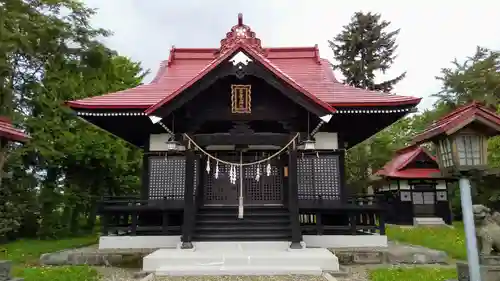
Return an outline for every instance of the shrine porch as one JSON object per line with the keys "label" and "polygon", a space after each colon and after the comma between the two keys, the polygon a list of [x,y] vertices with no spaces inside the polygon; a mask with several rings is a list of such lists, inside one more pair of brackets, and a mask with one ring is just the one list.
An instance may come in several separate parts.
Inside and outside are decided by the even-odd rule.
{"label": "shrine porch", "polygon": [[[348,199],[344,202],[329,200],[299,200],[299,217],[302,240],[308,247],[334,248],[387,247],[387,238],[385,234],[385,208],[381,202],[377,202],[375,196],[357,196]],[[137,197],[108,197],[103,199],[100,205],[102,232],[99,247],[103,249],[123,249],[174,248],[180,245],[182,232],[184,213],[184,205],[182,200],[142,200]],[[269,206],[254,206],[245,208],[245,215],[243,219],[237,219],[238,211],[236,207],[216,207],[218,211],[207,214],[209,220],[204,224],[194,222],[192,241],[290,241],[291,233],[291,228],[286,211],[281,210],[282,215],[276,214],[280,208]],[[198,214],[194,219],[199,221],[203,217]]]}

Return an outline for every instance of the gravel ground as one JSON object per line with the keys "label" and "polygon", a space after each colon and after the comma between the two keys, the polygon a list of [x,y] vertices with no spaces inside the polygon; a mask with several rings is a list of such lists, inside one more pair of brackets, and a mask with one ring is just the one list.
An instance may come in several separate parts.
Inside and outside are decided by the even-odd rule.
{"label": "gravel ground", "polygon": [[[326,281],[325,277],[319,276],[291,275],[285,276],[200,276],[196,277],[190,276],[183,277],[171,276],[173,277],[163,276],[156,277],[155,281]],[[384,267],[400,267],[404,268],[421,267],[433,267],[454,268],[456,265],[391,265],[355,265],[351,266],[343,266],[350,273],[346,276],[335,276],[337,281],[369,281],[369,277],[368,273],[370,269]],[[140,279],[134,279],[134,273],[138,272],[138,269],[131,269],[112,267],[95,267],[102,276],[101,281],[139,281]]]}
{"label": "gravel ground", "polygon": [[345,269],[347,269],[349,273],[347,276],[336,276],[337,281],[369,281],[368,270],[373,267],[367,266],[363,266],[357,265],[355,266],[346,266]]}
{"label": "gravel ground", "polygon": [[[192,276],[162,276],[156,277],[155,281],[325,281],[325,277],[319,276],[291,275],[285,276],[200,276],[196,277]],[[128,269],[113,267],[95,267],[102,276],[101,281],[137,281],[141,279],[134,279],[134,274],[138,269]]]}
{"label": "gravel ground", "polygon": [[132,269],[113,267],[95,267],[96,269],[101,275],[102,276],[101,281],[128,281],[137,280],[139,279],[134,279],[134,273],[138,271],[137,269]]}
{"label": "gravel ground", "polygon": [[325,281],[326,279],[321,276],[315,276],[293,275],[289,275],[285,276],[210,276],[188,277],[170,277],[162,276],[156,278],[156,281]]}

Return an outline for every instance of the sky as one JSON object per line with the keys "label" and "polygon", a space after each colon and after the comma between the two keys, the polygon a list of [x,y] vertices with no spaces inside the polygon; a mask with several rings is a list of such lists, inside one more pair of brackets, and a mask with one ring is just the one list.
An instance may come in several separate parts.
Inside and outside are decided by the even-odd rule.
{"label": "sky", "polygon": [[385,75],[381,75],[376,79],[392,78],[407,70],[407,77],[395,86],[395,93],[405,95],[424,97],[418,109],[430,108],[434,101],[430,96],[440,90],[440,83],[435,78],[443,67],[451,67],[451,61],[456,58],[462,60],[474,54],[477,45],[494,49],[500,49],[500,26],[498,16],[500,1],[490,0],[459,1],[455,0],[435,0],[409,1],[387,0],[351,0],[347,1],[319,0],[185,0],[181,1],[163,0],[83,0],[89,6],[98,10],[93,19],[94,26],[104,28],[113,32],[113,36],[105,39],[107,46],[136,61],[140,61],[145,69],[150,69],[152,73],[145,82],[149,82],[158,68],[161,61],[168,58],[170,48],[174,45],[179,48],[185,47],[202,48],[218,47],[221,40],[233,25],[237,24],[237,13],[243,13],[245,24],[249,25],[261,40],[264,47],[319,46],[321,57],[333,60],[333,54],[327,42],[342,30],[343,26],[349,23],[351,16],[358,11],[380,13],[383,19],[391,22],[390,29],[401,29],[397,39],[398,46],[396,63]]}

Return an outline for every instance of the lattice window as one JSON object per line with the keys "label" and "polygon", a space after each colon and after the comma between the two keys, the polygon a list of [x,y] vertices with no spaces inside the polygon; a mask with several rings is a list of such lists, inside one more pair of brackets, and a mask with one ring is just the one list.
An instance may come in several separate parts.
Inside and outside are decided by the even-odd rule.
{"label": "lattice window", "polygon": [[340,179],[339,155],[319,155],[319,157],[315,155],[309,155],[298,158],[298,182],[299,188],[298,193],[299,199],[315,199],[336,200],[340,199],[340,188],[341,184]]}
{"label": "lattice window", "polygon": [[314,174],[314,162],[312,157],[299,157],[297,161],[297,169],[298,193],[299,199],[314,199],[316,198]]}
{"label": "lattice window", "polygon": [[440,153],[441,163],[442,161],[444,167],[451,167],[453,164],[452,152],[451,145],[449,139],[439,140]]}
{"label": "lattice window", "polygon": [[482,146],[482,137],[477,135],[460,135],[456,137],[456,141],[459,161],[460,165],[481,165],[483,161],[482,160],[482,154],[483,154],[481,150]]}
{"label": "lattice window", "polygon": [[413,204],[416,205],[433,205],[435,202],[435,193],[433,192],[413,192]]}
{"label": "lattice window", "polygon": [[[219,165],[219,172],[217,180],[214,175],[216,167],[216,162],[210,160],[210,173],[206,172],[205,162],[204,160],[202,172],[206,175],[204,175],[204,191],[205,203],[210,204],[233,204],[237,203],[237,193],[238,189],[237,187],[239,182],[235,185],[231,184],[229,180],[230,166],[222,164]],[[225,156],[227,157],[219,156],[223,159],[231,162],[235,162],[235,156]],[[238,168],[236,170],[237,178],[238,180],[240,176],[240,172]]]}
{"label": "lattice window", "polygon": [[250,166],[244,167],[244,179],[245,203],[251,204],[256,203],[270,204],[275,203],[282,203],[282,188],[283,184],[281,171],[281,167],[271,166],[271,172],[270,176],[267,176],[265,171],[266,165],[261,165],[260,170],[261,175],[259,181],[255,179],[257,166]]}
{"label": "lattice window", "polygon": [[[182,200],[184,199],[185,179],[185,162],[186,164],[185,156],[169,156],[167,157],[159,156],[149,157],[149,199],[159,199]],[[198,177],[198,161],[195,162],[193,166],[194,172],[194,192],[196,192]]]}

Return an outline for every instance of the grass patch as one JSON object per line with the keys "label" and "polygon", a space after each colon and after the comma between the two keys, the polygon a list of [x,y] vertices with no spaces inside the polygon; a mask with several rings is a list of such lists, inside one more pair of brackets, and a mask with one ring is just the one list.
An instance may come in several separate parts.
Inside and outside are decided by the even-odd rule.
{"label": "grass patch", "polygon": [[423,227],[409,228],[394,226],[388,226],[386,230],[386,234],[389,240],[397,241],[415,245],[418,245],[433,249],[440,250],[446,252],[450,258],[461,260],[466,260],[467,258],[463,223],[455,223],[454,228],[442,227]]}
{"label": "grass patch", "polygon": [[416,268],[383,268],[370,270],[369,274],[371,281],[425,281],[441,281],[449,279],[457,279],[456,269],[452,268],[443,268],[421,267]]}
{"label": "grass patch", "polygon": [[96,234],[88,236],[76,237],[58,240],[19,240],[8,244],[0,245],[0,260],[9,260],[13,262],[12,276],[17,277],[22,277],[27,281],[95,281],[99,280],[99,275],[96,270],[88,266],[63,266],[59,267],[37,266],[41,255],[45,253],[57,252],[61,250],[82,247],[98,243]]}
{"label": "grass patch", "polygon": [[58,240],[19,240],[8,244],[0,245],[0,259],[9,260],[16,264],[37,264],[40,256],[45,253],[55,252],[61,250],[82,247],[94,244],[96,244],[98,239],[96,235],[90,235],[88,236],[77,237]]}
{"label": "grass patch", "polygon": [[13,276],[17,277],[21,277],[25,279],[25,281],[95,281],[99,280],[99,276],[98,272],[94,269],[88,266],[62,266],[60,267],[18,267],[14,268],[13,272]]}

